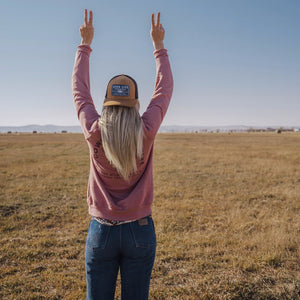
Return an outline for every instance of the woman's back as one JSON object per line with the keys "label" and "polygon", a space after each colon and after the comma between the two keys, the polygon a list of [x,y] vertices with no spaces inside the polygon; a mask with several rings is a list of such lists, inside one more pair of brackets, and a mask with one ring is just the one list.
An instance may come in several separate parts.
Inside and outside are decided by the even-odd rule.
{"label": "woman's back", "polygon": [[107,159],[102,144],[101,131],[98,124],[100,116],[96,111],[89,89],[89,56],[92,49],[86,45],[80,45],[77,52],[73,75],[73,92],[75,105],[84,134],[89,146],[90,154],[90,172],[88,186],[87,199],[89,207],[89,213],[94,216],[116,220],[125,220],[136,219],[146,214],[151,214],[151,207],[153,200],[153,178],[152,165],[153,145],[154,139],[166,113],[171,98],[173,87],[173,82],[172,75],[167,53],[167,50],[161,49],[154,52],[156,63],[156,84],[153,96],[148,107],[141,117],[143,130],[143,155],[141,159],[137,159],[137,173],[132,173],[128,181],[124,180],[113,165]]}

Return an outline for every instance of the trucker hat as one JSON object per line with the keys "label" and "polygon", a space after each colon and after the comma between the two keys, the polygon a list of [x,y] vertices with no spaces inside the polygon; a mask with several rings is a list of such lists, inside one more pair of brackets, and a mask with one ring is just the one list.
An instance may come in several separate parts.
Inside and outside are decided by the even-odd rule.
{"label": "trucker hat", "polygon": [[138,102],[138,90],[137,85],[134,79],[127,75],[122,74],[114,77],[110,80],[108,84],[104,101],[104,106],[119,106],[134,107]]}

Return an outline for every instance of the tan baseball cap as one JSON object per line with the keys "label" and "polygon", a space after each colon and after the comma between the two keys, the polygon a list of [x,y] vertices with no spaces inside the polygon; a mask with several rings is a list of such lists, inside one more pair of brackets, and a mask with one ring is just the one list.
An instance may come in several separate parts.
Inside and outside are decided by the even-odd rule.
{"label": "tan baseball cap", "polygon": [[114,77],[110,80],[108,84],[104,101],[104,106],[118,106],[135,107],[138,102],[138,90],[137,85],[134,79],[127,75],[121,74],[123,75],[118,75]]}

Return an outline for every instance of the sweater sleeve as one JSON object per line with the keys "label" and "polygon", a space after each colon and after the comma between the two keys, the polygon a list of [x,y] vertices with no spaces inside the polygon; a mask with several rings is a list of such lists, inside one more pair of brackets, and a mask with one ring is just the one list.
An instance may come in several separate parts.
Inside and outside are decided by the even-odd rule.
{"label": "sweater sleeve", "polygon": [[72,85],[73,97],[75,106],[77,113],[78,118],[80,122],[85,138],[88,139],[97,126],[97,121],[100,116],[97,112],[92,99],[90,91],[89,64],[89,57],[92,50],[89,45],[79,45],[78,49],[76,54],[72,77]]}
{"label": "sweater sleeve", "polygon": [[154,138],[160,126],[167,111],[171,98],[173,90],[173,78],[169,61],[167,51],[166,49],[162,49],[154,51],[154,55],[156,62],[156,79],[154,92],[151,100],[149,105],[146,110],[142,116],[142,118],[144,125],[144,131],[147,136]]}

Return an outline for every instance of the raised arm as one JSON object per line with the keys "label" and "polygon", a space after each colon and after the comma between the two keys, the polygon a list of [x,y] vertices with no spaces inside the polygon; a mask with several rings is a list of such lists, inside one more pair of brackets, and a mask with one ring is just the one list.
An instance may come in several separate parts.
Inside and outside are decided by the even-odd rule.
{"label": "raised arm", "polygon": [[164,41],[165,31],[160,21],[160,13],[158,13],[157,18],[157,22],[155,23],[154,13],[151,17],[151,22],[152,26],[151,29],[150,34],[153,44],[155,50],[154,55],[156,62],[156,74],[155,89],[150,103],[147,109],[144,113],[142,117],[143,122],[144,126],[144,131],[147,136],[154,138],[162,122],[168,108],[171,98],[173,90],[173,79],[167,51],[164,47]]}
{"label": "raised arm", "polygon": [[74,102],[75,106],[82,129],[86,139],[88,139],[92,131],[96,129],[95,127],[96,121],[99,117],[94,105],[91,95],[90,90],[89,65],[89,57],[92,50],[89,46],[92,42],[94,31],[92,23],[93,15],[91,10],[89,16],[89,21],[87,15],[87,10],[85,10],[84,17],[84,24],[80,28],[80,34],[82,39],[81,44],[78,48],[76,55],[72,78],[72,86]]}

